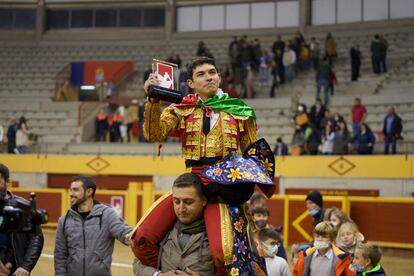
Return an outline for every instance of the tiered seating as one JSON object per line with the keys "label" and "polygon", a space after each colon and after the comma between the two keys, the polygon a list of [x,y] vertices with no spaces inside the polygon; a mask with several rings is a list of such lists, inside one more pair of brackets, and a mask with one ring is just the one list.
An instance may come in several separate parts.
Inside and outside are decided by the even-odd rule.
{"label": "tiered seating", "polygon": [[[49,152],[94,153],[154,154],[154,145],[108,145],[91,143],[75,144],[75,137],[77,133],[78,103],[54,103],[50,101],[53,95],[55,75],[69,62],[87,60],[133,60],[138,73],[120,88],[123,96],[143,98],[142,83],[142,74],[150,66],[152,58],[165,58],[172,54],[179,54],[184,64],[195,57],[198,40],[204,40],[216,59],[218,65],[223,68],[227,63],[228,59],[227,55],[229,36],[219,35],[214,38],[200,36],[196,37],[178,33],[167,43],[160,43],[160,39],[113,41],[82,41],[60,41],[52,36],[48,37],[38,45],[20,44],[0,47],[0,91],[1,105],[5,108],[0,111],[0,122],[5,126],[8,115],[12,114],[17,116],[24,115],[29,119],[29,125],[34,132],[41,135],[41,141],[47,144]],[[388,60],[389,73],[378,76],[372,75],[369,47],[373,34],[378,31],[348,32],[334,33],[338,46],[338,58],[335,69],[339,84],[335,88],[335,95],[331,99],[331,109],[339,112],[348,119],[354,96],[361,96],[369,112],[368,122],[375,132],[382,128],[382,121],[387,109],[387,105],[391,103],[395,104],[398,112],[404,120],[404,136],[409,143],[414,141],[413,119],[410,113],[414,104],[414,99],[408,94],[413,88],[414,66],[412,59],[414,51],[414,33],[409,29],[383,29],[380,33],[384,34],[390,45]],[[273,143],[278,136],[282,136],[287,143],[291,140],[293,132],[290,107],[292,96],[300,92],[302,101],[310,107],[313,103],[316,93],[314,71],[299,73],[292,83],[279,87],[276,93],[276,99],[267,99],[269,90],[256,87],[256,100],[247,101],[256,109],[260,134]],[[364,58],[362,64],[360,80],[355,84],[350,81],[349,47],[358,42]],[[257,36],[262,40],[262,49],[270,49],[276,35],[267,32]],[[308,40],[313,36],[317,37],[323,47],[324,31],[313,34],[304,34]],[[172,145],[171,149],[165,150],[164,154],[173,154],[179,152],[179,145]],[[293,33],[282,37],[289,40]]]}

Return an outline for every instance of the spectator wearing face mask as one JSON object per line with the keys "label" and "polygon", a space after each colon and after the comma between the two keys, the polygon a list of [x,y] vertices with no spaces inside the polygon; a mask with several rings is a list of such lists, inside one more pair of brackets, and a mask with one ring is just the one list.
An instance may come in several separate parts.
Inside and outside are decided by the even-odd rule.
{"label": "spectator wearing face mask", "polygon": [[[252,214],[253,220],[257,230],[268,229],[276,231],[281,231],[281,228],[277,229],[272,225],[270,224],[268,220],[269,216],[269,211],[266,207],[262,206],[258,206],[253,209]],[[282,258],[286,260],[287,260],[286,251],[282,243],[279,248],[277,255]]]}
{"label": "spectator wearing face mask", "polygon": [[306,204],[306,208],[309,214],[313,219],[313,223],[312,221],[313,226],[315,226],[319,223],[323,221],[325,210],[323,207],[323,198],[320,192],[318,191],[312,191],[307,195],[305,200]]}
{"label": "spectator wearing face mask", "polygon": [[365,243],[367,244],[362,244],[357,248],[353,262],[352,267],[357,273],[356,276],[387,276],[384,270],[380,264],[380,262],[382,255],[380,248],[377,244],[369,243]]}
{"label": "spectator wearing face mask", "polygon": [[272,276],[291,276],[287,262],[284,258],[277,256],[279,249],[282,245],[282,241],[279,235],[276,231],[269,229],[262,229],[259,233],[259,249],[262,253],[265,258],[267,273],[267,275]]}
{"label": "spectator wearing face mask", "polygon": [[354,273],[349,267],[352,262],[352,255],[343,251],[334,245],[334,241],[336,237],[336,232],[333,226],[330,222],[325,221],[317,224],[313,232],[314,236],[314,243],[312,247],[298,253],[297,261],[292,276],[319,276],[324,275],[347,276],[355,275]]}

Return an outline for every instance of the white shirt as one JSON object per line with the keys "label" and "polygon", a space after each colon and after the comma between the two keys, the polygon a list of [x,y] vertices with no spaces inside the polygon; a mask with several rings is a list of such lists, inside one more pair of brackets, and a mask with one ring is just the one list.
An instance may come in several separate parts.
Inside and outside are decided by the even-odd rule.
{"label": "white shirt", "polygon": [[[217,122],[219,118],[220,114],[220,112],[217,112],[212,110],[212,112],[210,116],[210,129],[211,131]],[[224,94],[223,90],[219,88],[216,93],[216,94],[219,98],[223,96]]]}
{"label": "white shirt", "polygon": [[282,258],[278,256],[274,256],[276,257],[267,257],[265,258],[267,273],[268,276],[291,276],[288,265],[285,259]]}
{"label": "white shirt", "polygon": [[317,250],[313,253],[311,262],[310,267],[310,276],[314,276],[331,275],[332,273],[332,269],[334,265],[333,262],[333,250],[330,248],[326,253],[325,255],[320,255],[319,251]]}

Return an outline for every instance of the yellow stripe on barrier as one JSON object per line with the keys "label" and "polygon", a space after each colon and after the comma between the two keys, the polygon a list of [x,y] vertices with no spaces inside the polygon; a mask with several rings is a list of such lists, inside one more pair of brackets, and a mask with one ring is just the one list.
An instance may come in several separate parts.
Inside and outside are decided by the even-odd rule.
{"label": "yellow stripe on barrier", "polygon": [[310,215],[309,214],[308,211],[304,211],[303,213],[292,222],[292,226],[308,241],[312,241],[313,239],[306,231],[306,230],[301,227],[300,222],[301,222],[306,218]]}
{"label": "yellow stripe on barrier", "polygon": [[401,198],[381,197],[349,197],[349,201],[352,202],[365,202],[370,203],[374,202],[389,203],[393,203],[410,204],[414,204],[414,199],[412,198]]}
{"label": "yellow stripe on barrier", "polygon": [[369,242],[378,244],[381,247],[397,248],[406,249],[414,249],[414,243],[400,243],[392,242],[374,241],[367,241]]}

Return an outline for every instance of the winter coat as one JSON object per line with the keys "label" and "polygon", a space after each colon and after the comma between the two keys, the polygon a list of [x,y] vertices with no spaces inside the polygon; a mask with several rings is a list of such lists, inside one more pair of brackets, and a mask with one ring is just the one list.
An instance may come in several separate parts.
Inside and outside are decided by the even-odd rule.
{"label": "winter coat", "polygon": [[[349,254],[344,252],[338,248],[334,245],[331,245],[334,254],[334,258],[335,264],[332,275],[325,275],[328,276],[353,276],[355,273],[348,268],[352,261],[352,256]],[[307,276],[310,274],[310,270],[312,258],[313,253],[317,250],[315,246],[304,251],[298,252],[298,259],[295,266],[293,271],[292,276]]]}
{"label": "winter coat", "polygon": [[351,139],[349,132],[342,131],[338,130],[336,133],[333,146],[333,153],[336,154],[347,154],[348,152],[348,143],[350,143]]}
{"label": "winter coat", "polygon": [[[388,133],[391,134],[393,136],[400,136],[403,128],[401,118],[397,115],[395,113],[394,118],[394,119],[391,125],[391,133]],[[384,120],[383,125],[383,134],[386,135],[388,134],[387,131],[387,120],[389,116],[387,115]]]}
{"label": "winter coat", "polygon": [[[374,145],[376,140],[374,135],[371,131],[367,131],[365,132],[360,134],[358,138],[358,154],[372,154]],[[372,146],[367,145],[371,142]]]}
{"label": "winter coat", "polygon": [[111,264],[115,238],[122,242],[125,242],[125,236],[132,230],[116,212],[113,208],[108,205],[95,201],[92,209],[89,215],[84,220],[79,213],[72,208],[68,210],[65,216],[60,217],[58,224],[55,245],[54,257],[55,261],[55,275],[82,276],[100,276],[111,275]]}
{"label": "winter coat", "polygon": [[177,223],[173,229],[168,233],[166,238],[160,243],[160,251],[158,259],[159,266],[158,269],[148,266],[143,265],[139,260],[135,258],[133,265],[134,274],[138,276],[152,276],[154,272],[159,271],[166,272],[172,270],[184,270],[188,268],[205,276],[215,275],[214,270],[214,266],[212,260],[207,237],[205,232],[189,235],[189,239],[183,250],[181,248],[178,239],[179,232]]}
{"label": "winter coat", "polygon": [[358,276],[386,276],[386,274],[383,268],[379,265],[376,266],[376,267],[371,270],[367,272],[359,272],[355,275]]}
{"label": "winter coat", "polygon": [[[14,232],[10,233],[10,236],[14,258],[14,263],[16,264],[17,268],[20,267],[30,272],[35,266],[41,254],[44,242],[44,237],[40,225],[35,226],[36,231],[28,233],[18,233]],[[10,197],[4,201],[13,206],[14,206],[17,201],[22,201],[27,204],[30,204],[27,200],[21,197],[14,195],[9,192],[7,192]]]}

